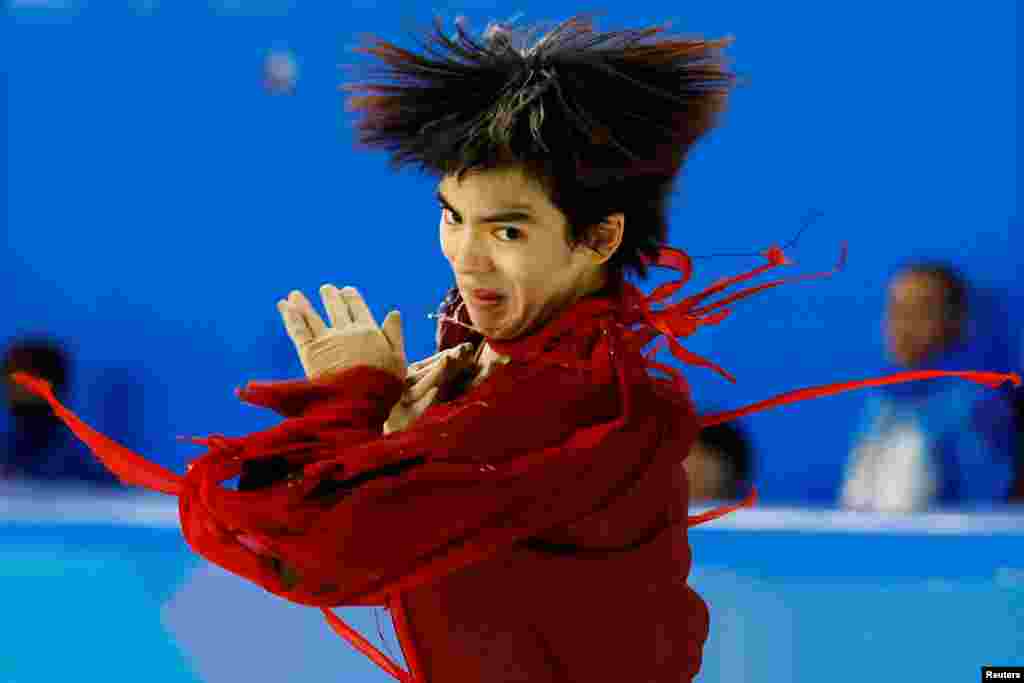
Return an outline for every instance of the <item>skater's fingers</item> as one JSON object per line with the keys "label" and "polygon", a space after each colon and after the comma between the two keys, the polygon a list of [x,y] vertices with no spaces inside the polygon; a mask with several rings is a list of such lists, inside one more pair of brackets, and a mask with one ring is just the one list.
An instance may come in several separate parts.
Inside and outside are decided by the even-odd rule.
{"label": "skater's fingers", "polygon": [[412,413],[415,417],[419,417],[428,408],[434,403],[440,387],[435,386],[425,393],[426,394],[412,405]]}
{"label": "skater's fingers", "polygon": [[326,332],[327,326],[310,302],[300,290],[293,290],[289,295],[288,300],[289,304],[304,318],[307,325],[313,334],[314,338],[318,338]]}
{"label": "skater's fingers", "polygon": [[314,336],[312,331],[309,327],[304,316],[300,313],[296,307],[284,300],[280,300],[276,306],[281,316],[287,332],[289,336],[297,348],[300,348],[313,340]]}
{"label": "skater's fingers", "polygon": [[453,361],[449,357],[444,357],[431,368],[425,371],[407,391],[410,400],[414,401],[419,399],[429,390],[440,385],[446,371]]}
{"label": "skater's fingers", "polygon": [[407,374],[413,374],[427,368],[437,361],[448,352],[442,351],[415,362],[409,364]]}
{"label": "skater's fingers", "polygon": [[472,343],[468,342],[458,346],[438,352],[419,361],[412,363],[408,366],[409,370],[413,372],[418,372],[433,365],[442,357],[449,356],[455,356],[460,359],[470,356],[473,349]]}

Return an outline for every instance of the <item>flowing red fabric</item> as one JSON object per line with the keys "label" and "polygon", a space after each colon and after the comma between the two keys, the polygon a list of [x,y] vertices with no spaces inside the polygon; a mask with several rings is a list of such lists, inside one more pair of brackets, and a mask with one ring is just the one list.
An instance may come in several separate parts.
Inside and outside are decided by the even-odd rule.
{"label": "flowing red fabric", "polygon": [[[331,628],[400,682],[426,681],[399,597],[479,562],[517,543],[584,518],[622,494],[624,481],[636,478],[656,457],[618,436],[642,422],[651,434],[676,421],[682,444],[690,444],[700,428],[780,405],[871,386],[950,375],[992,386],[1021,380],[1017,375],[976,372],[912,372],[796,390],[737,410],[699,417],[692,411],[687,384],[678,370],[654,360],[658,344],[644,356],[642,348],[661,335],[677,361],[711,369],[734,381],[726,371],[678,343],[704,325],[718,324],[731,313],[728,305],[785,282],[830,276],[834,271],[772,281],[744,289],[707,305],[706,299],[789,261],[778,247],[767,250],[765,264],[656,311],[652,307],[682,288],[693,272],[687,254],[666,246],[652,265],[678,270],[680,278],[657,287],[649,297],[623,281],[613,295],[583,298],[535,333],[516,340],[488,340],[489,346],[512,361],[461,399],[431,407],[410,429],[384,436],[381,427],[404,389],[401,379],[366,365],[349,369],[326,381],[252,382],[235,392],[242,401],[274,410],[285,419],[274,428],[240,437],[213,436],[191,440],[208,448],[179,475],[153,463],[94,430],[56,400],[48,383],[19,372],[12,379],[48,401],[57,415],[122,482],[177,496],[184,538],[198,555],[293,602],[321,608]],[[389,605],[408,668],[407,673],[330,611],[330,607]],[[239,492],[222,485],[242,473],[244,462],[284,457],[291,473],[275,485]],[[756,490],[745,501],[682,520],[688,527],[755,503]],[[669,374],[671,382],[648,375],[650,368]],[[682,448],[670,456],[681,463],[688,449]],[[387,542],[387,534],[400,534],[400,542]],[[659,532],[678,523],[667,521]],[[845,247],[836,270],[845,262]]]}

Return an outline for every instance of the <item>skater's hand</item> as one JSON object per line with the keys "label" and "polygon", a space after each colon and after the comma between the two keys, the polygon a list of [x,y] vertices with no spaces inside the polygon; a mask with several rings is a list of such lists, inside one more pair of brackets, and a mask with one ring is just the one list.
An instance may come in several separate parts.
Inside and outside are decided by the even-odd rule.
{"label": "skater's hand", "polygon": [[372,313],[357,290],[351,286],[339,290],[328,283],[319,289],[331,326],[326,325],[307,298],[298,290],[292,291],[287,300],[280,300],[277,305],[288,334],[295,346],[308,379],[322,379],[357,366],[366,365],[383,369],[404,380],[406,376],[406,360],[400,315],[397,310],[391,311],[379,328]]}
{"label": "skater's hand", "polygon": [[444,388],[464,371],[472,366],[474,361],[473,344],[468,342],[457,347],[440,352],[410,365],[407,372],[405,392],[399,402],[395,404],[384,426],[384,434],[404,430],[437,401],[438,392]]}

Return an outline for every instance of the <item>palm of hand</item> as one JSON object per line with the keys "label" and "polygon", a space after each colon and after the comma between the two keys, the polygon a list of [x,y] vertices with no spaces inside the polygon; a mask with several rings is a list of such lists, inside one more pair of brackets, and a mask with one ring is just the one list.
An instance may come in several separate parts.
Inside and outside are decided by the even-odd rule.
{"label": "palm of hand", "polygon": [[277,306],[289,335],[295,346],[304,370],[309,379],[320,379],[360,365],[366,365],[383,369],[403,379],[406,375],[406,360],[400,315],[397,310],[390,312],[380,327],[358,291],[350,286],[340,290],[332,285],[324,285],[319,289],[330,323],[329,327],[301,292],[293,291],[286,300],[279,301]]}

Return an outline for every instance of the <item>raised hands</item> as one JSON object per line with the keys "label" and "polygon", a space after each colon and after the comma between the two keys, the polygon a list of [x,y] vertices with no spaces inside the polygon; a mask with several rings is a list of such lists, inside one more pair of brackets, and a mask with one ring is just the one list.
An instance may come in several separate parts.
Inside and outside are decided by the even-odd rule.
{"label": "raised hands", "polygon": [[340,289],[326,283],[319,291],[331,325],[325,324],[308,299],[299,291],[293,291],[286,300],[279,301],[277,305],[287,331],[295,346],[307,377],[311,379],[320,379],[360,365],[367,365],[386,370],[404,381],[406,377],[406,360],[400,315],[397,310],[389,312],[380,327],[359,292],[353,286]]}
{"label": "raised hands", "polygon": [[395,404],[384,426],[384,434],[403,430],[411,424],[437,400],[439,391],[443,389],[464,371],[471,367],[474,362],[473,345],[468,342],[458,346],[438,353],[410,365],[407,372],[405,391],[399,402]]}

